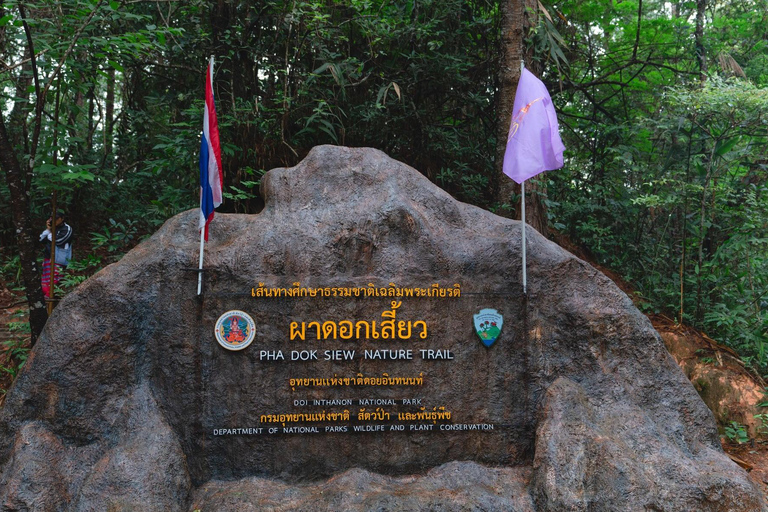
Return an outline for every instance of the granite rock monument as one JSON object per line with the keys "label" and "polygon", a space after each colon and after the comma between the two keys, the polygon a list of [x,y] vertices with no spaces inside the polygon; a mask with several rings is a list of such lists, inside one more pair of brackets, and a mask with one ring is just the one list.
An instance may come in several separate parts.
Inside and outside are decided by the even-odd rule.
{"label": "granite rock monument", "polygon": [[54,312],[0,413],[0,506],[4,510],[505,510],[530,511],[703,510],[763,510],[762,497],[743,471],[722,453],[713,417],[665,349],[657,333],[624,293],[594,268],[528,229],[528,295],[521,292],[521,224],[454,200],[418,172],[376,150],[318,146],[296,167],[270,170],[260,184],[266,206],[259,215],[216,215],[205,254],[204,293],[197,297],[197,211],[172,217],[157,233],[69,294]]}

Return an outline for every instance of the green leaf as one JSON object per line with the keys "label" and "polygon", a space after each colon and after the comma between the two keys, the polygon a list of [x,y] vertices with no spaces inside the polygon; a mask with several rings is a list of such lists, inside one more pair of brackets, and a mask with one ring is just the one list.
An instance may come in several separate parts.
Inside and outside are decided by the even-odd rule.
{"label": "green leaf", "polygon": [[0,27],[5,26],[9,21],[13,19],[13,16],[9,14],[6,15],[0,18]]}
{"label": "green leaf", "polygon": [[740,137],[735,137],[726,140],[718,141],[715,150],[715,155],[721,157],[731,151],[736,144],[740,141]]}
{"label": "green leaf", "polygon": [[109,61],[108,59],[108,64],[117,71],[124,72],[124,69],[122,65],[115,61],[110,59]]}
{"label": "green leaf", "polygon": [[64,173],[61,177],[62,181],[78,182],[87,181],[91,181],[91,182],[95,180],[95,175],[87,171],[83,170],[83,171],[72,172]]}
{"label": "green leaf", "polygon": [[312,74],[320,74],[327,69],[330,65],[329,63],[324,63],[319,67],[312,71]]}

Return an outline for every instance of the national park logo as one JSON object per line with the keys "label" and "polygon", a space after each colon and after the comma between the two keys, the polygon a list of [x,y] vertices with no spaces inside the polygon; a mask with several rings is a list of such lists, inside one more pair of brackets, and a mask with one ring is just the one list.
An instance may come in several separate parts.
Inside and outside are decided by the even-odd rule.
{"label": "national park logo", "polygon": [[479,313],[473,316],[475,329],[477,334],[482,342],[486,347],[490,347],[496,340],[499,336],[503,325],[503,316],[493,309],[481,309]]}
{"label": "national park logo", "polygon": [[215,337],[219,344],[226,349],[234,351],[238,351],[244,349],[251,344],[255,336],[255,322],[247,313],[237,310],[231,310],[220,316],[215,325]]}

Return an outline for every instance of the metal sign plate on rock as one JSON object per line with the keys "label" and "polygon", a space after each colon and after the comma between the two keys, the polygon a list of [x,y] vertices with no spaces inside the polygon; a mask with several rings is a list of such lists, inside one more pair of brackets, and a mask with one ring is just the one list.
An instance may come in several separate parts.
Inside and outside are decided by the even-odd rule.
{"label": "metal sign plate on rock", "polygon": [[215,327],[215,335],[216,339],[221,346],[227,350],[236,351],[242,350],[249,346],[255,337],[255,323],[251,316],[244,312],[239,310],[231,310],[221,315],[217,321]]}
{"label": "metal sign plate on rock", "polygon": [[500,335],[503,324],[503,316],[494,309],[482,309],[478,314],[473,315],[475,331],[484,345],[489,348],[497,339]]}

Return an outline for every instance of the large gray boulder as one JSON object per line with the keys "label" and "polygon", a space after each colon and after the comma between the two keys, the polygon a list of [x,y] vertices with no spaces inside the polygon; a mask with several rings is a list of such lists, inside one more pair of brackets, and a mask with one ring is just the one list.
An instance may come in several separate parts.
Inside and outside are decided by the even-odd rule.
{"label": "large gray boulder", "polygon": [[[613,283],[588,265],[528,229],[528,296],[521,293],[521,224],[455,201],[417,172],[375,150],[321,146],[294,168],[270,170],[262,181],[265,211],[253,216],[217,214],[206,249],[204,296],[197,298],[197,211],[189,211],[168,221],[154,236],[73,291],[57,308],[0,413],[0,507],[9,510],[451,510],[587,511],[644,510],[689,511],[763,510],[761,494],[721,450],[713,417],[667,352],[648,321]],[[390,339],[317,334],[311,326],[304,338],[292,336],[291,323],[381,321],[396,315],[397,321],[426,323],[427,338]],[[255,322],[255,341],[242,351],[226,351],[213,337],[218,317],[229,310],[244,310]],[[505,317],[499,341],[486,348],[474,331],[472,317],[482,309],[495,309]],[[321,289],[317,296],[262,297],[264,289]],[[393,385],[361,381],[382,376],[415,379]],[[326,351],[355,351],[352,360],[324,359]],[[317,360],[291,361],[291,352],[316,351]],[[452,293],[415,296],[436,289]],[[367,296],[370,287],[387,296]]]}

